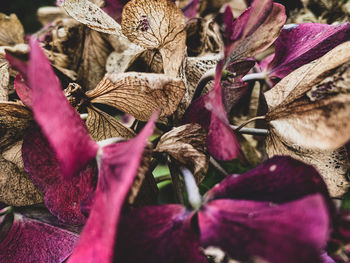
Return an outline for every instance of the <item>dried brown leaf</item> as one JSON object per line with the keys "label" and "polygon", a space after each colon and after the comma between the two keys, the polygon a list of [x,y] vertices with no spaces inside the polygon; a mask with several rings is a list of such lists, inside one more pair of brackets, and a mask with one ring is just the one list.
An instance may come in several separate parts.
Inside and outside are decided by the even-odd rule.
{"label": "dried brown leaf", "polygon": [[12,15],[8,16],[2,13],[0,13],[0,46],[11,46],[25,42],[24,41],[24,30],[22,25],[15,14],[10,14]]}
{"label": "dried brown leaf", "polygon": [[78,21],[87,26],[97,31],[110,34],[114,34],[118,36],[122,36],[121,30],[121,26],[112,18],[103,11],[100,7],[93,3],[87,0],[65,0],[62,6],[67,12],[71,16]]}
{"label": "dried brown leaf", "polygon": [[164,69],[165,74],[176,77],[177,75],[183,59],[186,46],[186,34],[184,30],[185,22],[185,18],[180,9],[170,0],[133,0],[125,4],[122,15],[122,33],[132,42],[148,49],[158,49],[162,56]]}
{"label": "dried brown leaf", "polygon": [[34,186],[29,177],[25,172],[23,167],[21,150],[22,142],[22,138],[26,130],[30,128],[33,123],[32,120],[32,114],[26,107],[12,102],[0,102],[0,202],[16,206],[30,205],[42,202],[42,195]]}
{"label": "dried brown leaf", "polygon": [[43,26],[44,26],[55,21],[57,19],[67,18],[69,17],[63,8],[54,6],[46,6],[44,7],[40,7],[37,11],[37,15],[38,19]]}
{"label": "dried brown leaf", "polygon": [[9,72],[9,68],[8,64],[6,60],[0,58],[0,101],[6,101],[8,100],[9,86],[10,75]]}
{"label": "dried brown leaf", "polygon": [[32,114],[30,110],[24,106],[13,102],[0,102],[0,152],[2,152],[19,140],[23,137],[24,133],[32,124]]}
{"label": "dried brown leaf", "polygon": [[342,147],[333,151],[331,150],[312,150],[303,148],[297,145],[288,143],[279,136],[274,129],[271,129],[266,141],[266,150],[269,157],[276,155],[287,155],[300,160],[315,167],[319,172],[325,181],[331,196],[334,197],[340,197],[345,193],[346,193],[349,187],[349,178],[348,178],[350,166],[347,156],[346,150]]}
{"label": "dried brown leaf", "polygon": [[162,74],[142,73],[107,73],[95,89],[86,93],[91,103],[102,103],[116,108],[142,121],[147,121],[155,110],[160,110],[159,116],[162,117],[170,116],[176,109],[185,92],[185,87],[182,80],[170,77]]}
{"label": "dried brown leaf", "polygon": [[162,56],[161,55],[158,50],[145,50],[137,54],[132,58],[127,66],[125,71],[129,72],[133,71],[138,72],[161,73],[164,73]]}
{"label": "dried brown leaf", "polygon": [[193,173],[197,183],[199,184],[203,179],[208,169],[209,161],[209,156],[207,152],[206,143],[206,137],[207,135],[204,129],[198,124],[188,124],[173,129],[162,136],[157,145],[155,151],[160,152],[164,152],[168,154],[181,164],[187,166]]}
{"label": "dried brown leaf", "polygon": [[101,141],[109,138],[116,137],[122,137],[128,139],[132,138],[136,135],[133,131],[111,116],[95,107],[91,105],[88,109],[88,116],[86,122],[86,124],[89,130],[90,134],[95,141]]}
{"label": "dried brown leaf", "polygon": [[141,163],[138,169],[138,173],[130,190],[127,198],[128,204],[137,207],[155,204],[157,199],[158,189],[157,185],[151,171],[149,171],[149,167],[151,162],[152,154],[152,144],[148,143],[144,151]]}
{"label": "dried brown leaf", "polygon": [[265,93],[266,100],[269,107],[269,112],[267,115],[267,119],[270,123],[283,138],[290,143],[294,143],[303,147],[313,149],[334,150],[344,145],[350,138],[350,89],[346,86],[349,82],[350,72],[350,55],[347,51],[350,46],[350,41],[338,46],[319,59],[312,62],[296,70],[284,78],[272,89]]}
{"label": "dried brown leaf", "polygon": [[10,205],[17,206],[22,206],[31,205],[43,202],[43,197],[42,193],[37,190],[30,179],[28,175],[24,170],[22,160],[22,156],[21,151],[22,141],[19,141],[10,148],[2,153],[0,157],[0,202]]}

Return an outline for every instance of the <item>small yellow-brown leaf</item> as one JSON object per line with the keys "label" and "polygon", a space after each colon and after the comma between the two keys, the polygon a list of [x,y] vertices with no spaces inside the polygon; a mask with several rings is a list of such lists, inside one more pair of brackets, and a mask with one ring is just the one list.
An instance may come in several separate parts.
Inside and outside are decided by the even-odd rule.
{"label": "small yellow-brown leaf", "polygon": [[0,58],[0,101],[6,101],[8,100],[9,86],[10,75],[9,72],[9,68],[8,64],[6,60]]}
{"label": "small yellow-brown leaf", "polygon": [[111,116],[95,107],[93,106],[87,108],[88,110],[88,116],[86,122],[86,124],[89,130],[90,134],[95,141],[101,141],[109,138],[116,137],[122,137],[128,139],[132,138],[136,135],[133,131]]}
{"label": "small yellow-brown leaf", "polygon": [[24,30],[22,25],[15,14],[10,14],[12,15],[8,16],[2,13],[0,13],[0,46],[11,46],[25,42],[24,41]]}
{"label": "small yellow-brown leaf", "polygon": [[185,87],[182,80],[170,77],[163,74],[139,73],[129,72],[131,73],[107,73],[105,76],[95,89],[90,91],[86,94],[92,103],[102,103],[116,108],[124,112],[133,116],[137,119],[143,121],[147,121],[155,110],[159,110],[159,117],[165,117],[169,116],[175,111],[185,92]]}
{"label": "small yellow-brown leaf", "polygon": [[208,168],[209,162],[209,156],[207,152],[206,143],[206,137],[207,135],[205,131],[200,125],[196,124],[188,124],[175,128],[168,132],[163,135],[159,141],[155,151],[160,152],[164,152],[172,156],[175,160],[191,169],[192,173],[193,173],[197,183],[199,183],[203,180]]}
{"label": "small yellow-brown leaf", "polygon": [[158,49],[162,56],[164,71],[167,75],[176,77],[177,75],[183,59],[186,46],[186,34],[184,30],[185,24],[185,18],[180,9],[170,0],[133,0],[125,4],[122,15],[122,33],[132,42],[148,49]]}

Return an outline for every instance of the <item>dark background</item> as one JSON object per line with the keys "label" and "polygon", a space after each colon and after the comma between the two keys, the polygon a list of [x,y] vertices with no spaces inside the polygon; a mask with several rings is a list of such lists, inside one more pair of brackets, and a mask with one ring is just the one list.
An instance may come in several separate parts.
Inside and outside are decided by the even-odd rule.
{"label": "dark background", "polygon": [[8,15],[14,12],[22,23],[26,34],[35,32],[42,27],[37,18],[36,13],[38,8],[44,6],[54,6],[56,1],[54,0],[1,0],[0,12]]}

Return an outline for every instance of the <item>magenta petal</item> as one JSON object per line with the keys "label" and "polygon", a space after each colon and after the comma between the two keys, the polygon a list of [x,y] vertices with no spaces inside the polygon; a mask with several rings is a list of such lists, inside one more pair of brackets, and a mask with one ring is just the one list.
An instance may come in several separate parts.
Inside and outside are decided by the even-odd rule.
{"label": "magenta petal", "polygon": [[28,71],[29,85],[32,90],[33,102],[33,110],[35,119],[41,127],[48,140],[57,154],[57,157],[61,165],[62,173],[65,178],[70,178],[85,166],[91,160],[95,158],[99,146],[91,139],[84,122],[79,115],[69,103],[66,98],[62,90],[58,79],[55,75],[47,58],[36,40],[33,37],[30,41],[31,52],[30,50],[30,59]]}
{"label": "magenta petal", "polygon": [[72,251],[75,244],[78,239],[78,235],[69,231],[43,223],[36,220],[30,219],[15,213],[13,224],[8,234],[0,243],[0,262],[12,263],[27,262],[62,262],[68,258]]}
{"label": "magenta petal", "polygon": [[232,12],[227,6],[224,14],[224,22],[226,30],[225,51],[225,57],[228,57],[232,50],[234,50],[239,43],[238,41],[250,35],[255,32],[258,27],[264,22],[270,13],[272,9],[273,5],[273,0],[255,0],[249,8],[247,8],[233,23],[233,17]]}
{"label": "magenta petal", "polygon": [[[281,33],[275,43],[275,55],[272,61],[268,65],[267,71],[269,72],[270,77],[276,77],[281,79],[297,68],[322,56],[338,45],[346,41],[350,41],[350,25],[349,23],[337,25],[336,26],[332,25],[313,23],[306,23],[304,24],[300,24],[290,28],[282,30]],[[267,63],[263,62],[262,67]]]}
{"label": "magenta petal", "polygon": [[137,263],[141,262],[146,263],[162,262],[173,263],[203,263],[207,262],[205,258],[199,251],[199,234],[190,222],[194,222],[193,214],[190,214],[182,205],[165,205],[163,206],[151,206],[133,210],[129,213],[121,218],[118,229],[118,237],[117,241],[115,261],[120,262]]}
{"label": "magenta petal", "polygon": [[182,9],[183,14],[188,18],[192,18],[196,16],[197,15],[197,11],[199,3],[199,0],[190,0],[187,5],[183,8]]}
{"label": "magenta petal", "polygon": [[9,63],[11,67],[12,68],[21,73],[21,74],[25,81],[29,80],[28,79],[28,63],[17,58],[7,53],[6,53],[5,57]]}
{"label": "magenta petal", "polygon": [[33,128],[25,134],[22,147],[22,152],[24,167],[36,187],[45,194],[45,204],[51,213],[63,222],[78,225],[83,225],[86,221],[86,217],[82,212],[80,207],[82,203],[92,195],[94,191],[96,174],[95,168],[87,167],[71,180],[67,181],[63,179],[59,164],[53,151],[46,140],[38,129]]}
{"label": "magenta petal", "polygon": [[270,159],[253,169],[241,175],[232,175],[227,177],[219,184],[207,193],[207,200],[222,198],[226,198],[252,200],[267,201],[278,203],[286,202],[300,198],[310,194],[321,193],[325,198],[329,198],[328,191],[326,186],[316,169],[299,161],[286,156],[277,156]]}
{"label": "magenta petal", "polygon": [[87,222],[83,230],[79,241],[69,262],[94,262],[98,263],[107,262],[112,262],[113,258],[113,254],[117,231],[117,227],[121,210],[126,196],[137,174],[137,172],[148,137],[152,135],[156,116],[154,113],[150,120],[138,136],[128,141],[105,146],[102,150],[101,164],[99,174],[99,179],[95,194],[95,200]]}
{"label": "magenta petal", "polygon": [[236,158],[240,155],[240,147],[235,135],[231,127],[226,123],[225,123],[218,117],[214,114],[211,115],[211,120],[207,137],[207,145],[209,153],[215,158],[219,160],[226,161],[232,160]]}
{"label": "magenta petal", "polygon": [[24,80],[20,74],[17,74],[14,83],[14,87],[19,98],[20,98],[24,105],[30,108],[32,108],[32,92],[30,88],[29,88]]}
{"label": "magenta petal", "polygon": [[194,100],[190,105],[184,114],[182,122],[182,124],[195,123],[196,123],[200,124],[203,128],[208,129],[210,122],[210,118],[211,114],[210,111],[205,108],[205,103],[207,95],[204,95]]}
{"label": "magenta petal", "polygon": [[327,207],[322,196],[318,195],[313,195],[299,200],[281,205],[275,205],[267,203],[248,201],[237,201],[224,199],[211,201],[198,213],[198,218],[201,234],[201,242],[204,247],[211,246],[219,247],[228,253],[232,258],[240,260],[245,260],[251,257],[256,256],[266,260],[271,263],[300,263],[321,262],[320,256],[323,249],[325,248],[329,232],[330,221]]}
{"label": "magenta petal", "polygon": [[105,0],[104,2],[104,6],[102,9],[108,14],[112,17],[118,22],[120,23],[121,21],[121,16],[123,9],[124,5],[130,1],[128,0]]}

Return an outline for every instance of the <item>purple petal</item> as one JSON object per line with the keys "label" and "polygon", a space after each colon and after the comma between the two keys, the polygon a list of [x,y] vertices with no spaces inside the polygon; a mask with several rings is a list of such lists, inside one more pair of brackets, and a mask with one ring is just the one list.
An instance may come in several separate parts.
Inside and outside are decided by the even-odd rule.
{"label": "purple petal", "polygon": [[69,103],[61,89],[59,81],[55,75],[47,58],[36,40],[33,37],[30,41],[31,52],[30,50],[30,59],[28,71],[29,85],[32,90],[33,102],[33,110],[35,119],[40,126],[51,145],[57,154],[57,158],[61,165],[62,173],[65,178],[70,178],[85,166],[91,160],[95,158],[99,146],[91,139],[84,122],[79,115]]}
{"label": "purple petal", "polygon": [[223,80],[221,84],[222,84],[223,97],[223,101],[226,112],[230,112],[241,100],[247,93],[249,91],[249,87],[248,83],[240,81],[234,82],[227,81]]}
{"label": "purple petal", "polygon": [[207,95],[205,103],[205,107],[212,112],[210,122],[208,134],[207,139],[207,144],[209,153],[216,159],[225,161],[232,160],[236,158],[240,155],[240,149],[239,144],[227,118],[227,114],[222,101],[222,97],[221,78],[223,66],[223,61],[219,61],[219,62],[216,68],[216,72],[213,89]]}
{"label": "purple petal", "polygon": [[[289,29],[282,30],[280,35],[275,43],[275,56],[265,69],[269,72],[269,76],[272,77],[281,79],[297,68],[314,60],[322,56],[338,45],[346,41],[350,40],[350,24],[348,23],[334,26],[332,25],[313,23],[298,24]],[[260,65],[264,68],[267,63],[263,63]]]}
{"label": "purple petal", "polygon": [[225,27],[228,32],[226,35],[227,40],[225,44],[225,57],[228,57],[232,50],[239,44],[238,40],[240,40],[252,34],[266,19],[270,13],[272,9],[273,5],[273,0],[255,0],[249,8],[247,8],[233,23],[233,16],[232,11],[229,11],[227,6],[224,15],[224,21]]}
{"label": "purple petal", "polygon": [[14,87],[16,91],[17,94],[25,106],[32,108],[32,94],[31,90],[27,85],[23,78],[22,78],[21,74],[17,74],[14,83]]}
{"label": "purple petal", "polygon": [[222,198],[243,199],[248,200],[269,201],[277,203],[282,203],[294,200],[315,193],[321,193],[325,198],[329,198],[328,191],[326,186],[316,169],[299,161],[286,156],[277,156],[270,159],[253,169],[241,175],[232,175],[227,177],[218,185],[209,191],[207,195],[207,200]]}
{"label": "purple petal", "polygon": [[207,95],[204,95],[194,100],[190,105],[184,114],[182,122],[182,124],[196,123],[200,124],[203,128],[208,129],[210,122],[210,118],[211,114],[210,111],[205,108],[205,102],[207,99]]}
{"label": "purple petal", "polygon": [[325,251],[321,256],[322,263],[337,263],[329,256],[328,255]]}
{"label": "purple petal", "polygon": [[129,213],[121,218],[118,229],[118,233],[115,262],[140,263],[138,262],[148,263],[159,262],[176,263],[180,262],[187,263],[207,262],[205,258],[199,251],[199,233],[192,225],[193,219],[193,215],[180,205],[165,205],[163,206],[155,206],[145,207],[133,210]]}
{"label": "purple petal", "polygon": [[124,5],[130,1],[128,0],[104,0],[105,4],[103,8],[102,9],[108,14],[112,17],[118,22],[120,23],[121,21],[121,16],[123,9]]}
{"label": "purple petal", "polygon": [[190,0],[187,5],[183,8],[182,9],[183,14],[188,18],[191,18],[196,17],[197,13],[198,6],[199,4],[199,0]]}
{"label": "purple petal", "polygon": [[12,68],[21,73],[21,74],[25,81],[29,80],[28,79],[28,63],[17,58],[13,56],[8,53],[6,53],[5,57],[9,63],[11,67]]}
{"label": "purple petal", "polygon": [[7,235],[0,243],[0,262],[12,263],[27,262],[62,262],[68,258],[72,251],[75,243],[78,239],[78,235],[63,229],[56,227],[31,219],[22,216],[16,213],[14,219],[12,226]]}
{"label": "purple petal", "polygon": [[63,179],[61,170],[55,154],[44,137],[38,129],[33,128],[25,134],[22,147],[22,152],[24,167],[26,171],[29,175],[35,186],[45,194],[45,204],[51,213],[63,222],[78,225],[83,225],[86,221],[86,216],[82,213],[80,205],[93,194],[96,183],[96,173],[95,169],[88,167],[83,170],[71,180],[67,181]]}
{"label": "purple petal", "polygon": [[68,262],[112,262],[115,243],[120,212],[127,194],[137,174],[137,172],[148,137],[152,134],[156,116],[154,113],[150,120],[138,136],[128,141],[105,146],[102,150],[101,164],[98,183],[95,194],[95,200],[87,222],[84,228],[77,246]]}
{"label": "purple petal", "polygon": [[220,247],[234,259],[245,260],[251,257],[259,257],[272,263],[300,263],[321,262],[320,258],[322,250],[325,248],[329,232],[330,221],[327,207],[322,196],[318,195],[313,195],[299,200],[281,205],[275,205],[266,202],[238,201],[224,199],[211,201],[198,213],[198,218],[201,234],[201,244],[205,247],[211,246]]}

